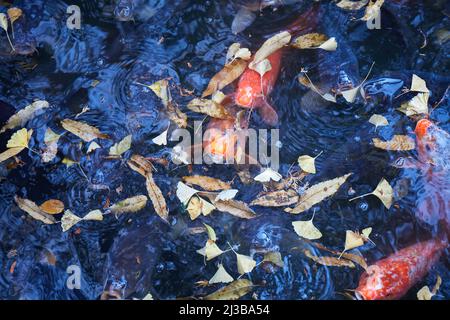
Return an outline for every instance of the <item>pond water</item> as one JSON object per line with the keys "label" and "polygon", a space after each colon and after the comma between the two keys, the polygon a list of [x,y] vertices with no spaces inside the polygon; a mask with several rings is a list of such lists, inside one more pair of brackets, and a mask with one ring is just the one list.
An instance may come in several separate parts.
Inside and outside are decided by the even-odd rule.
{"label": "pond water", "polygon": [[[17,25],[14,41],[19,49],[35,48],[27,55],[11,55],[5,32],[0,31],[0,119],[2,123],[35,100],[47,100],[50,106],[23,126],[34,131],[29,148],[42,151],[47,127],[59,134],[66,132],[59,122],[67,118],[88,123],[111,137],[107,140],[97,140],[102,147],[86,156],[87,143],[69,133],[63,134],[58,143],[58,153],[54,160],[44,164],[39,154],[27,150],[20,153],[20,164],[8,161],[0,163],[0,299],[99,299],[104,289],[111,285],[119,286],[123,298],[142,298],[150,292],[156,299],[200,297],[217,290],[221,285],[202,287],[195,282],[211,279],[220,261],[234,278],[238,277],[235,255],[230,251],[206,263],[197,252],[207,241],[206,233],[193,234],[188,231],[208,223],[218,236],[217,244],[224,250],[232,243],[240,253],[252,256],[259,264],[265,251],[280,251],[284,264],[282,268],[269,268],[259,265],[246,276],[256,285],[253,292],[256,299],[346,299],[344,293],[358,286],[363,268],[329,267],[315,263],[301,252],[305,248],[317,255],[330,255],[297,236],[291,225],[292,221],[310,219],[315,211],[314,223],[324,236],[316,242],[336,251],[343,250],[346,231],[372,227],[371,241],[351,252],[364,255],[369,264],[409,245],[435,236],[436,229],[418,220],[415,215],[422,193],[430,192],[422,180],[422,170],[397,168],[391,165],[400,157],[418,157],[415,150],[400,152],[379,150],[373,146],[372,138],[390,139],[394,134],[414,136],[415,120],[396,110],[402,102],[413,97],[412,93],[401,95],[403,87],[408,87],[413,73],[425,80],[430,91],[430,119],[445,131],[449,130],[449,20],[450,9],[446,1],[387,1],[381,12],[381,30],[369,30],[364,22],[358,20],[365,12],[341,10],[334,1],[322,1],[313,5],[308,1],[293,1],[285,6],[267,7],[255,13],[255,22],[236,35],[230,30],[236,12],[251,1],[171,1],[131,0],[133,6],[123,8],[110,1],[27,0],[0,2],[0,13],[15,5],[23,10],[26,21]],[[280,143],[280,173],[285,177],[300,155],[320,155],[316,160],[317,174],[307,176],[299,186],[311,185],[352,172],[351,176],[335,195],[299,215],[291,215],[278,208],[252,207],[258,216],[248,220],[217,211],[192,221],[176,196],[176,186],[183,176],[197,174],[233,181],[233,188],[240,190],[236,198],[249,204],[264,189],[261,183],[244,184],[236,174],[243,169],[232,165],[155,165],[154,179],[165,197],[169,211],[169,223],[164,223],[156,214],[150,201],[142,211],[116,216],[106,215],[102,221],[83,221],[65,233],[59,224],[46,225],[30,217],[15,204],[15,194],[39,204],[49,199],[60,199],[68,209],[81,216],[137,194],[147,194],[144,179],[125,164],[132,154],[169,159],[174,142],[160,147],[151,141],[171,124],[160,100],[151,90],[137,83],[151,84],[161,79],[169,79],[173,99],[191,122],[205,117],[186,109],[188,102],[202,93],[212,76],[223,67],[227,48],[235,41],[255,52],[268,37],[283,30],[314,5],[315,9],[311,29],[337,39],[337,52],[284,49],[279,77],[269,99],[279,115]],[[340,99],[335,103],[329,102],[297,81],[303,67],[320,88],[335,88],[344,77],[357,86],[370,73],[364,86],[367,101],[359,97],[353,104]],[[445,251],[437,264],[404,298],[415,299],[417,291],[424,285],[433,286],[439,274],[443,281],[436,299],[450,299],[449,253]],[[389,211],[374,195],[348,202],[351,197],[372,191],[383,177],[394,187],[396,197]],[[118,159],[107,158],[110,146],[131,134],[132,148]],[[78,5],[81,13],[81,29],[69,29],[66,24],[68,5]],[[72,291],[66,284],[69,265],[80,266],[81,287]],[[373,113],[382,114],[390,125],[376,128],[367,121]],[[4,150],[13,130],[0,134],[0,151]],[[254,112],[250,126],[254,128],[268,128]],[[65,157],[79,163],[71,166],[61,162]],[[233,84],[223,90],[227,93],[233,92]],[[449,160],[448,147],[441,156]],[[254,177],[259,168],[250,168]]]}

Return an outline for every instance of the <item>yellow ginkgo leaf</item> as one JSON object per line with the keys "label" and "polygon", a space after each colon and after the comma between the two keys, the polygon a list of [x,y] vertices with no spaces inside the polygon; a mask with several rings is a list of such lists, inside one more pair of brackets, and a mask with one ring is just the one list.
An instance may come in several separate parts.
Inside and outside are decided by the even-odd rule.
{"label": "yellow ginkgo leaf", "polygon": [[255,181],[262,182],[268,182],[271,180],[278,182],[282,177],[279,173],[270,168],[267,168],[261,173],[257,175],[254,179]]}
{"label": "yellow ginkgo leaf", "polygon": [[292,224],[296,233],[301,237],[311,240],[316,240],[321,238],[322,234],[319,229],[316,228],[313,223],[313,219],[305,221],[296,221],[292,222]]}
{"label": "yellow ginkgo leaf", "polygon": [[359,233],[354,232],[350,230],[347,230],[346,233],[345,246],[344,251],[347,251],[360,246],[364,245],[364,241],[362,237]]}
{"label": "yellow ginkgo leaf", "polygon": [[420,300],[432,300],[430,299],[434,296],[433,295],[428,286],[423,286],[417,293],[417,299]]}
{"label": "yellow ginkgo leaf", "polygon": [[363,229],[361,232],[362,235],[367,239],[369,239],[369,237],[372,231],[372,227],[368,227],[368,228]]}
{"label": "yellow ginkgo leaf", "polygon": [[280,252],[276,251],[274,252],[268,252],[264,254],[263,262],[269,262],[277,266],[282,268],[284,267],[284,263]]}
{"label": "yellow ginkgo leaf", "polygon": [[225,269],[222,264],[219,264],[219,265],[218,269],[214,275],[208,282],[209,284],[220,283],[228,283],[234,281],[234,278],[230,275],[228,273]]}
{"label": "yellow ginkgo leaf", "polygon": [[369,119],[369,123],[374,124],[376,128],[379,126],[386,126],[389,124],[387,119],[383,116],[378,114],[373,114]]}
{"label": "yellow ginkgo leaf", "polygon": [[387,209],[391,207],[393,200],[393,190],[389,183],[383,178],[382,179],[379,183],[374,191],[369,193],[358,196],[349,200],[350,201],[351,201],[370,195],[374,195],[379,198]]}
{"label": "yellow ginkgo leaf", "polygon": [[249,256],[244,255],[236,253],[237,261],[237,265],[239,274],[244,275],[242,274],[248,273],[252,271],[256,265],[256,261],[254,260]]}
{"label": "yellow ginkgo leaf", "polygon": [[430,93],[426,92],[424,93],[420,93],[418,94],[410,100],[402,104],[401,105],[397,110],[409,116],[421,114],[427,114],[429,113],[428,106],[429,94]]}
{"label": "yellow ginkgo leaf", "polygon": [[199,191],[195,189],[188,186],[182,182],[180,182],[182,181],[178,182],[177,187],[176,194],[180,201],[185,205],[187,205],[192,196],[199,192]]}
{"label": "yellow ginkgo leaf", "polygon": [[14,148],[18,147],[23,148],[28,148],[28,144],[29,140],[30,139],[33,132],[31,128],[28,132],[26,128],[22,128],[14,133],[9,140],[7,144],[7,148]]}
{"label": "yellow ginkgo leaf", "polygon": [[303,171],[308,173],[315,174],[316,172],[315,163],[315,159],[323,153],[321,151],[316,157],[312,157],[308,155],[303,155],[298,157],[298,162],[300,167]]}
{"label": "yellow ginkgo leaf", "polygon": [[127,135],[127,136],[117,143],[112,146],[111,147],[109,151],[109,155],[114,156],[120,156],[124,153],[130,149],[132,140],[132,135]]}
{"label": "yellow ginkgo leaf", "polygon": [[410,91],[421,92],[425,93],[429,93],[429,89],[427,88],[425,80],[424,80],[415,74],[413,74],[412,79]]}
{"label": "yellow ginkgo leaf", "polygon": [[206,257],[207,261],[208,261],[222,254],[223,252],[215,243],[214,241],[208,239],[204,247],[196,251],[198,253]]}
{"label": "yellow ginkgo leaf", "polygon": [[204,225],[207,231],[208,237],[210,240],[215,242],[217,239],[216,234],[213,228],[207,224],[205,222]]}

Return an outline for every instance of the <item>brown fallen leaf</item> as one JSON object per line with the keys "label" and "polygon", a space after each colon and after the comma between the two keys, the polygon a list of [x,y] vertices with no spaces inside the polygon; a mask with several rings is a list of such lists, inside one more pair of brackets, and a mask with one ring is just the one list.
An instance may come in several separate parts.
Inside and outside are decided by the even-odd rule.
{"label": "brown fallen leaf", "polygon": [[340,2],[336,4],[339,7],[346,10],[358,10],[366,6],[369,0],[352,1],[348,0],[341,0]]}
{"label": "brown fallen leaf", "polygon": [[240,76],[245,70],[247,66],[247,61],[240,59],[235,59],[230,63],[225,65],[223,69],[218,72],[217,74],[212,77],[206,89],[202,94],[202,98],[206,97],[212,94],[218,90],[220,90],[235,80],[240,77]]}
{"label": "brown fallen leaf", "polygon": [[61,121],[62,127],[66,130],[77,136],[86,142],[89,142],[97,138],[102,139],[109,139],[109,136],[100,132],[100,130],[96,128],[85,123],[69,119],[65,119]]}
{"label": "brown fallen leaf", "polygon": [[49,214],[57,214],[61,213],[64,209],[64,203],[61,201],[56,199],[52,199],[46,201],[39,206],[43,211]]}
{"label": "brown fallen leaf", "polygon": [[250,280],[244,279],[238,279],[226,286],[202,298],[205,300],[237,300],[251,291],[254,285]]}
{"label": "brown fallen leaf", "polygon": [[329,39],[326,35],[317,33],[310,33],[298,37],[293,41],[292,46],[298,49],[306,49],[317,48],[319,47]]}
{"label": "brown fallen leaf", "polygon": [[347,267],[354,268],[355,266],[353,262],[345,259],[327,256],[316,256],[312,254],[309,250],[305,250],[303,251],[305,255],[306,256],[317,263],[321,264],[322,265],[328,266]]}
{"label": "brown fallen leaf", "polygon": [[256,213],[250,208],[249,208],[247,204],[241,201],[235,200],[216,200],[217,193],[204,193],[200,192],[199,194],[206,196],[216,208],[218,211],[225,212],[240,218],[249,219],[256,217]]}
{"label": "brown fallen leaf", "polygon": [[376,147],[384,150],[397,151],[406,151],[415,149],[415,143],[414,139],[408,136],[404,135],[394,135],[394,136],[391,140],[387,141],[383,141],[377,138],[373,138],[372,140],[375,146]]}
{"label": "brown fallen leaf", "polygon": [[186,128],[187,126],[187,115],[180,110],[172,101],[168,101],[170,102],[166,106],[169,119],[175,123],[178,127],[182,128]]}
{"label": "brown fallen leaf", "polygon": [[127,162],[131,169],[137,172],[143,176],[146,177],[147,173],[152,171],[152,163],[142,156],[137,154],[134,154]]}
{"label": "brown fallen leaf", "polygon": [[42,158],[43,162],[47,162],[51,161],[56,157],[60,135],[56,134],[52,129],[48,128],[47,129],[45,133],[44,138],[45,147],[42,154]]}
{"label": "brown fallen leaf", "polygon": [[15,196],[15,201],[20,209],[21,209],[26,212],[32,217],[35,219],[40,221],[46,224],[52,224],[56,223],[56,221],[53,216],[49,215],[36,205],[33,201]]}
{"label": "brown fallen leaf", "polygon": [[298,201],[297,206],[292,209],[287,207],[284,211],[294,214],[297,214],[305,211],[309,209],[316,204],[333,195],[334,195],[351,174],[350,173],[343,176],[316,184],[307,189]]}
{"label": "brown fallen leaf", "polygon": [[110,212],[114,214],[118,214],[132,212],[137,212],[144,208],[146,206],[147,200],[147,196],[143,195],[136,195],[138,196],[131,197],[114,204],[108,208]]}
{"label": "brown fallen leaf", "polygon": [[189,110],[199,113],[205,114],[211,117],[220,119],[224,119],[229,120],[235,118],[229,114],[222,104],[221,104],[209,99],[203,99],[195,98],[189,102],[187,106]]}
{"label": "brown fallen leaf", "polygon": [[298,202],[299,197],[296,191],[291,189],[286,190],[282,190],[274,191],[258,195],[256,199],[255,199],[249,204],[252,206],[256,205],[260,206],[269,207],[277,207],[288,206],[294,204]]}
{"label": "brown fallen leaf", "polygon": [[10,117],[0,131],[0,134],[8,129],[13,129],[17,127],[22,127],[30,120],[40,111],[49,107],[50,106],[48,102],[44,100],[38,100],[25,107],[25,108],[18,111],[17,113]]}
{"label": "brown fallen leaf", "polygon": [[206,176],[196,175],[192,176],[183,176],[182,180],[189,185],[195,185],[200,187],[208,191],[214,191],[227,190],[231,188],[231,187],[230,183],[224,182],[218,179]]}
{"label": "brown fallen leaf", "polygon": [[314,242],[309,242],[313,245],[319,249],[324,250],[351,261],[359,265],[364,269],[366,270],[368,267],[367,263],[363,256],[357,254],[347,253],[342,253],[338,251],[329,249],[321,244]]}
{"label": "brown fallen leaf", "polygon": [[391,207],[394,197],[394,191],[392,187],[390,185],[388,181],[383,178],[382,178],[377,186],[373,192],[367,193],[353,198],[348,201],[352,201],[369,195],[373,195],[379,198],[387,209]]}

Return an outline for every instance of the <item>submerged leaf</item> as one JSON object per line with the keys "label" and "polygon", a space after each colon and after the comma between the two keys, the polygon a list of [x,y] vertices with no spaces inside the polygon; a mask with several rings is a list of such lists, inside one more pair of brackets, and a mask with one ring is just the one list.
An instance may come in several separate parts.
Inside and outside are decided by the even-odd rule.
{"label": "submerged leaf", "polygon": [[193,176],[185,176],[182,178],[185,183],[192,185],[196,185],[207,191],[213,191],[226,190],[231,188],[230,184],[221,180],[214,178],[206,176],[199,175],[195,175]]}
{"label": "submerged leaf", "polygon": [[57,152],[59,137],[60,139],[60,135],[56,134],[51,128],[47,128],[47,129],[44,136],[44,142],[46,146],[44,150],[43,151],[42,158],[43,162],[49,162],[53,160],[56,156]]}
{"label": "submerged leaf", "polygon": [[223,252],[216,244],[214,241],[208,239],[205,245],[202,249],[197,250],[197,254],[198,253],[206,257],[207,262],[208,261],[222,254]]}
{"label": "submerged leaf", "polygon": [[131,197],[114,204],[108,208],[112,214],[117,214],[132,212],[136,212],[139,211],[145,207],[147,203],[147,196],[143,195],[136,195],[138,196]]}
{"label": "submerged leaf", "polygon": [[294,190],[290,189],[288,190],[281,190],[269,192],[264,194],[260,195],[250,203],[251,206],[255,205],[267,207],[277,207],[288,206],[294,204],[298,201],[298,193]]}
{"label": "submerged leaf", "polygon": [[221,104],[209,99],[203,99],[195,98],[189,102],[187,106],[189,110],[199,113],[205,114],[211,117],[221,119],[234,119],[226,110]]}
{"label": "submerged leaf", "polygon": [[347,251],[360,246],[364,245],[364,240],[362,236],[358,233],[354,232],[350,230],[347,230],[346,233],[345,246],[344,251]]}
{"label": "submerged leaf", "polygon": [[346,267],[355,268],[355,266],[353,262],[345,259],[341,259],[334,257],[320,256],[316,256],[312,254],[309,250],[304,250],[304,252],[305,256],[322,265],[329,266]]}
{"label": "submerged leaf", "polygon": [[152,142],[158,145],[167,145],[167,143],[168,129],[167,129],[164,131],[156,137],[152,139]]}
{"label": "submerged leaf", "polygon": [[281,268],[285,267],[284,266],[284,263],[280,252],[276,251],[274,252],[268,252],[264,254],[263,262],[269,262]]}
{"label": "submerged leaf", "polygon": [[379,126],[386,126],[389,124],[387,119],[383,116],[378,114],[374,114],[369,118],[368,122],[374,125],[375,125],[376,129]]}
{"label": "submerged leaf", "polygon": [[254,179],[255,181],[262,182],[268,182],[271,180],[278,182],[282,177],[279,173],[270,168],[267,168],[261,173],[257,175]]}
{"label": "submerged leaf", "polygon": [[187,205],[192,196],[199,192],[199,191],[193,188],[192,188],[181,182],[178,182],[177,187],[176,194],[181,203],[182,203],[185,205]]}
{"label": "submerged leaf", "polygon": [[28,148],[28,143],[33,131],[31,128],[28,132],[26,128],[22,128],[14,133],[8,141],[7,144],[7,148]]}
{"label": "submerged leaf", "polygon": [[124,153],[130,149],[132,140],[132,135],[127,135],[127,136],[117,143],[112,146],[111,147],[109,151],[109,155],[114,156],[120,156]]}
{"label": "submerged leaf", "polygon": [[40,209],[49,214],[57,214],[61,213],[64,209],[64,203],[61,201],[56,199],[52,199],[46,201],[39,206],[41,208]]}

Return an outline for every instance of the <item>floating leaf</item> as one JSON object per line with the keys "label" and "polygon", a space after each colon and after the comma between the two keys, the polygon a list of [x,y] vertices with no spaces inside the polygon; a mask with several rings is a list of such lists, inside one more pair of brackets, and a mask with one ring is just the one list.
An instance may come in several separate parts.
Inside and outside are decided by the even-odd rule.
{"label": "floating leaf", "polygon": [[0,154],[0,162],[2,162],[16,155],[26,148],[28,148],[28,144],[29,140],[30,139],[33,132],[32,128],[28,131],[24,128],[15,132],[8,141],[7,144],[7,150],[1,153]]}
{"label": "floating leaf", "polygon": [[429,113],[428,109],[428,105],[429,93],[420,93],[415,96],[415,97],[408,101],[402,104],[400,108],[396,109],[399,111],[409,116],[421,114],[427,114]]}
{"label": "floating leaf", "polygon": [[414,139],[408,136],[404,135],[394,135],[392,139],[388,141],[383,141],[377,138],[373,138],[372,140],[374,144],[375,147],[385,150],[396,151],[407,151],[415,149],[415,143]]}
{"label": "floating leaf", "polygon": [[379,17],[381,11],[381,7],[383,4],[385,0],[377,0],[375,1],[370,1],[367,7],[366,8],[365,15],[360,20],[367,21],[373,20]]}
{"label": "floating leaf", "polygon": [[291,39],[291,35],[288,31],[284,31],[277,34],[266,40],[260,48],[255,54],[253,60],[248,67],[252,68],[259,63],[276,51],[280,49],[289,43]]}
{"label": "floating leaf", "polygon": [[368,267],[367,263],[364,258],[360,255],[350,253],[340,252],[333,250],[331,250],[322,245],[318,243],[311,243],[315,246],[320,249],[325,250],[334,254],[339,255],[340,258],[344,258],[353,262],[359,265],[364,269],[366,270]]}
{"label": "floating leaf", "polygon": [[264,76],[266,72],[270,71],[272,68],[270,61],[267,59],[265,59],[260,62],[256,64],[249,68],[259,73],[262,78]]}
{"label": "floating leaf", "polygon": [[313,158],[313,157],[307,155],[303,155],[298,157],[298,162],[300,167],[303,171],[308,173],[315,174],[316,172],[315,163],[315,159],[319,156],[320,156],[322,152],[320,152],[317,156]]}
{"label": "floating leaf", "polygon": [[364,245],[364,240],[362,236],[358,233],[354,232],[350,230],[347,230],[346,233],[345,246],[344,251],[347,251],[360,246]]}
{"label": "floating leaf", "polygon": [[11,27],[13,38],[15,38],[14,33],[14,22],[18,19],[19,19],[22,14],[22,10],[21,9],[16,7],[12,7],[7,10],[7,14],[9,18],[11,23]]}
{"label": "floating leaf", "polygon": [[250,273],[254,268],[256,265],[256,261],[254,260],[249,256],[244,255],[236,253],[237,263],[238,272],[242,275],[246,273]]}
{"label": "floating leaf", "polygon": [[434,287],[430,292],[430,290],[428,286],[425,286],[422,288],[417,292],[417,296],[418,300],[431,300],[431,298],[435,295],[439,289],[442,282],[442,279],[438,274],[436,283]]}
{"label": "floating leaf", "polygon": [[216,233],[215,233],[214,229],[210,226],[208,224],[204,223],[204,225],[207,231],[208,237],[211,240],[215,242],[217,239]]}
{"label": "floating leaf", "polygon": [[261,173],[257,175],[254,179],[255,181],[264,182],[268,182],[271,180],[278,182],[282,177],[279,173],[270,168],[267,168]]}
{"label": "floating leaf", "polygon": [[196,185],[207,191],[213,191],[226,190],[231,188],[230,184],[221,180],[214,178],[206,176],[199,175],[195,175],[193,176],[185,176],[182,178],[185,183],[192,185]]}
{"label": "floating leaf", "polygon": [[215,201],[221,201],[219,200],[226,201],[230,200],[234,198],[238,192],[238,190],[236,189],[228,189],[230,190],[226,190],[222,191],[216,196]]}
{"label": "floating leaf", "polygon": [[267,207],[275,207],[288,206],[297,203],[299,197],[295,190],[290,189],[288,190],[281,190],[269,192],[265,194],[260,195],[249,204],[251,205],[257,205]]}
{"label": "floating leaf", "polygon": [[339,7],[346,10],[358,10],[366,6],[369,0],[352,1],[348,0],[341,0],[340,2],[336,4]]}
{"label": "floating leaf", "polygon": [[379,126],[386,126],[389,124],[387,119],[383,116],[378,114],[373,114],[369,119],[369,123],[374,124],[376,128]]}
{"label": "floating leaf", "polygon": [[327,51],[336,51],[338,45],[336,40],[333,36],[332,38],[330,38],[319,46],[318,45],[318,49],[321,49]]}
{"label": "floating leaf", "polygon": [[425,93],[429,93],[429,89],[427,88],[425,80],[424,80],[415,74],[413,74],[412,79],[410,91],[413,91]]}
{"label": "floating leaf", "polygon": [[4,125],[0,131],[0,134],[8,129],[13,129],[17,127],[22,127],[30,120],[41,110],[49,107],[49,102],[42,100],[38,100],[27,106],[19,111],[15,114],[9,118],[5,125]]}
{"label": "floating leaf", "polygon": [[319,183],[312,186],[306,190],[299,200],[296,207],[292,209],[286,207],[285,211],[293,214],[297,214],[307,210],[316,204],[333,195],[334,195],[351,174],[350,173],[340,177]]}
{"label": "floating leaf", "polygon": [[170,129],[166,129],[165,131],[160,134],[156,137],[152,139],[152,142],[158,145],[167,145],[167,141],[168,131]]}
{"label": "floating leaf", "polygon": [[191,220],[195,220],[200,214],[202,214],[206,216],[210,214],[215,208],[216,207],[207,201],[199,197],[196,196],[191,198],[188,205],[186,209],[188,212],[190,216]]}
{"label": "floating leaf", "polygon": [[99,210],[98,209],[96,210],[91,211],[82,218],[82,220],[86,220],[101,221],[103,220],[103,213]]}
{"label": "floating leaf", "polygon": [[315,33],[310,33],[308,34],[302,35],[298,37],[293,41],[292,46],[299,49],[307,49],[320,46],[322,44],[327,40],[327,36],[323,34]]}
{"label": "floating leaf", "polygon": [[240,59],[235,59],[230,63],[225,65],[224,68],[212,77],[206,89],[202,94],[202,98],[211,95],[218,90],[220,90],[241,76],[241,75],[245,70],[247,66],[247,61]]}
{"label": "floating leaf", "polygon": [[205,245],[206,246],[201,249],[197,250],[197,254],[198,253],[206,257],[207,262],[208,261],[222,254],[223,252],[216,244],[214,241],[208,239]]}
{"label": "floating leaf", "polygon": [[392,204],[393,200],[393,194],[394,192],[392,188],[388,182],[383,178],[381,180],[374,191],[370,193],[364,194],[351,199],[348,201],[351,201],[364,197],[368,195],[374,195],[379,198],[387,209],[389,209]]}
{"label": "floating leaf", "polygon": [[269,262],[281,268],[285,267],[284,266],[284,263],[280,252],[276,251],[274,252],[268,252],[264,254],[263,262]]}
{"label": "floating leaf", "polygon": [[228,283],[233,281],[235,279],[231,276],[230,276],[221,263],[219,265],[218,269],[214,275],[208,282],[209,284],[220,283]]}
{"label": "floating leaf", "polygon": [[203,298],[205,300],[236,300],[245,295],[251,291],[253,287],[253,283],[249,280],[245,279],[239,279],[234,281],[230,284],[218,290],[213,293],[208,295]]}
{"label": "floating leaf", "polygon": [[236,53],[238,52],[241,47],[240,43],[232,43],[228,49],[226,56],[226,63],[224,64],[229,64],[234,58]]}
{"label": "floating leaf", "polygon": [[97,149],[101,148],[101,146],[94,141],[92,141],[89,145],[88,149],[87,150],[87,154],[88,154]]}
{"label": "floating leaf", "polygon": [[321,238],[322,234],[319,229],[316,228],[313,223],[313,217],[311,220],[303,221],[296,221],[292,222],[292,226],[293,226],[296,233],[301,237],[311,240],[316,240]]}
{"label": "floating leaf", "polygon": [[304,254],[309,258],[317,263],[321,264],[322,265],[329,266],[346,267],[355,268],[355,266],[353,262],[345,259],[340,259],[335,257],[317,256],[313,255],[309,250],[304,250]]}
{"label": "floating leaf", "polygon": [[69,119],[61,120],[61,124],[65,130],[66,130],[77,136],[86,142],[89,142],[97,138],[102,139],[109,139],[109,136],[101,133],[98,129],[85,123],[76,121]]}
{"label": "floating leaf", "polygon": [[251,219],[256,217],[256,213],[251,209],[249,208],[247,204],[241,201],[235,200],[231,200],[223,201],[221,200],[215,201],[215,196],[208,195],[208,199],[215,205],[216,209],[222,212],[226,212],[237,217],[247,219]]}
{"label": "floating leaf", "polygon": [[127,135],[127,136],[117,143],[112,146],[109,151],[109,155],[114,156],[120,156],[124,153],[130,149],[132,140],[132,135]]}
{"label": "floating leaf", "polygon": [[373,228],[369,227],[364,229],[361,231],[362,236],[366,239],[369,239],[369,237],[372,231],[372,229]]}
{"label": "floating leaf", "polygon": [[65,232],[67,231],[73,226],[82,220],[83,219],[79,217],[74,214],[69,210],[66,210],[61,220],[61,224],[63,232]]}
{"label": "floating leaf", "polygon": [[26,212],[32,217],[35,219],[40,221],[46,224],[52,224],[56,223],[56,221],[53,216],[50,215],[43,210],[34,203],[33,201],[15,196],[14,199],[20,209]]}
{"label": "floating leaf", "polygon": [[156,212],[163,220],[168,221],[168,211],[165,199],[160,189],[156,184],[153,179],[151,172],[149,172],[146,177],[146,188],[150,199]]}
{"label": "floating leaf", "polygon": [[64,209],[64,203],[61,201],[56,199],[52,199],[46,201],[39,206],[41,208],[40,209],[49,214],[57,214],[61,213]]}
{"label": "floating leaf", "polygon": [[131,197],[114,204],[108,208],[110,212],[114,214],[118,214],[132,212],[137,212],[141,210],[146,206],[148,197],[144,195],[136,195],[138,196]]}
{"label": "floating leaf", "polygon": [[189,110],[199,113],[205,114],[211,117],[221,119],[234,119],[221,104],[209,99],[203,99],[195,98],[189,102],[187,106]]}
{"label": "floating leaf", "polygon": [[199,192],[198,190],[192,188],[181,182],[178,182],[177,187],[176,194],[180,201],[185,205],[187,205],[192,196]]}
{"label": "floating leaf", "polygon": [[62,163],[66,165],[67,168],[71,167],[73,165],[79,163],[68,158],[63,158]]}
{"label": "floating leaf", "polygon": [[127,163],[131,169],[137,172],[143,176],[144,177],[146,177],[148,173],[152,171],[152,164],[146,159],[142,156],[140,155],[134,154]]}

